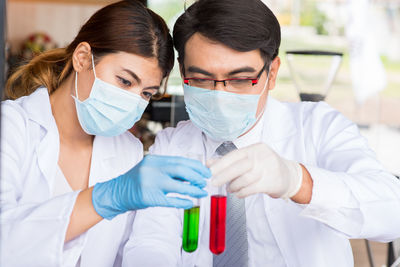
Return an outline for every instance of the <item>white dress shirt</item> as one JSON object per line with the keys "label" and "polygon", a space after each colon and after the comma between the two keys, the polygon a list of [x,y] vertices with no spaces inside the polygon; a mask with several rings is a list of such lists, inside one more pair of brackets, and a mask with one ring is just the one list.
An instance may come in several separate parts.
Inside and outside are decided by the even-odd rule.
{"label": "white dress shirt", "polygon": [[[400,182],[392,175],[386,172],[368,147],[365,139],[360,135],[356,125],[325,103],[282,103],[269,97],[265,113],[262,118],[261,131],[256,128],[234,142],[239,148],[260,140],[267,144],[282,157],[303,164],[313,178],[313,189],[311,202],[307,205],[301,205],[289,200],[274,199],[264,194],[260,194],[246,198],[246,213],[250,262],[248,267],[271,266],[306,267],[353,267],[353,259],[349,238],[367,238],[373,240],[386,242],[400,237],[400,213],[395,211],[400,210]],[[140,266],[191,266],[212,267],[212,255],[208,248],[210,212],[210,196],[200,200],[200,208],[199,247],[194,253],[187,253],[181,249],[182,243],[183,210],[167,208],[154,208],[138,211],[135,220],[131,237],[125,247],[123,265],[127,267],[136,264]],[[155,154],[195,157],[196,154],[209,156],[220,145],[204,139],[202,132],[189,121],[179,123],[176,128],[167,128],[158,134],[155,143],[150,151]],[[206,188],[210,195],[217,193],[217,189],[209,185]]]}

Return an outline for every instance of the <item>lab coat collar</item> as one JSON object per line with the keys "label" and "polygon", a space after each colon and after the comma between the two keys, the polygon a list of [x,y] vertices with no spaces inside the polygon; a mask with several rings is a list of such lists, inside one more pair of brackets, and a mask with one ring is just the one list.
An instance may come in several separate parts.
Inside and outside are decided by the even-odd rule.
{"label": "lab coat collar", "polygon": [[31,120],[37,123],[43,127],[47,131],[57,131],[56,123],[52,113],[49,95],[47,88],[41,87],[34,92],[30,95],[26,97],[28,101],[24,101],[23,104],[29,118]]}
{"label": "lab coat collar", "polygon": [[[36,149],[39,167],[47,181],[49,188],[49,192],[52,192],[53,185],[58,163],[60,144],[59,134],[55,119],[52,113],[49,95],[47,89],[43,87],[37,89],[34,93],[21,100],[23,106],[27,113],[28,118],[39,125],[44,129],[40,142]],[[91,176],[98,175],[93,173],[96,167],[93,167],[95,163],[100,164],[104,160],[116,157],[116,148],[115,139],[111,140],[107,140],[111,137],[96,136],[93,145],[91,167]],[[89,180],[92,180],[90,176]]]}
{"label": "lab coat collar", "polygon": [[289,107],[285,105],[273,98],[269,96],[267,102],[265,110],[263,126],[262,139],[268,143],[268,144],[272,144],[276,142],[280,142],[285,140],[297,133],[297,128],[294,122],[295,120]]}
{"label": "lab coat collar", "polygon": [[[24,103],[25,108],[27,112],[29,118],[34,121],[40,125],[48,132],[56,133],[58,138],[59,138],[58,130],[55,119],[52,112],[49,95],[47,88],[43,87],[39,87],[35,92],[28,96],[29,100]],[[116,156],[115,140],[108,140],[113,137],[95,136],[93,146],[93,154],[97,153],[103,157],[100,159],[106,159],[111,158]]]}

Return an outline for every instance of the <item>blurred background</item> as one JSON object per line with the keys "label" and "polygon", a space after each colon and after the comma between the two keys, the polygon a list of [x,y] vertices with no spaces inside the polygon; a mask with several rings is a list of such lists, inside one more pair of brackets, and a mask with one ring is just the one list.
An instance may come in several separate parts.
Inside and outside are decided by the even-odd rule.
{"label": "blurred background", "polygon": [[[283,101],[300,101],[300,95],[304,99],[322,99],[359,125],[361,131],[385,167],[394,174],[400,174],[400,158],[397,153],[400,149],[400,0],[263,0],[276,15],[282,26],[282,42],[280,53],[282,63],[276,88],[272,92],[272,96]],[[114,1],[106,0],[1,0],[0,12],[2,27],[0,41],[5,50],[1,49],[0,57],[1,67],[0,82],[3,87],[3,74],[8,75],[18,66],[43,51],[57,47],[63,47],[70,43],[83,23],[99,8]],[[182,96],[183,92],[181,79],[176,66],[170,78],[166,97],[159,101],[153,101],[147,110],[144,118],[133,127],[130,131],[141,139],[146,149],[153,143],[155,134],[164,127],[173,126],[180,120],[187,119]],[[356,266],[390,266],[397,254],[385,244],[370,242],[371,254],[372,258],[367,256],[367,247],[364,240],[352,240]],[[184,0],[144,0],[142,1],[166,20],[172,30],[174,22],[184,10]],[[186,1],[188,6],[194,1]]]}

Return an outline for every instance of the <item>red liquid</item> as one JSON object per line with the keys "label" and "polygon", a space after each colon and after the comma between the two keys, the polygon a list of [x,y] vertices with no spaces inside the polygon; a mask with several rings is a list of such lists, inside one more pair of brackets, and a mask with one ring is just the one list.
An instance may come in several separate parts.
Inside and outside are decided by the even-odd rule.
{"label": "red liquid", "polygon": [[215,195],[211,197],[211,206],[210,229],[210,240],[209,247],[211,252],[215,254],[221,254],[225,249],[225,239],[226,217],[226,196],[220,195]]}

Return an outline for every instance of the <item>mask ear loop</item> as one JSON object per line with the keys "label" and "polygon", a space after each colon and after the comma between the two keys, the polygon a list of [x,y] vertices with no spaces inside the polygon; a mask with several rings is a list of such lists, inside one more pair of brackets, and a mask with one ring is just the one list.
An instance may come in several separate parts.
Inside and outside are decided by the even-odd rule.
{"label": "mask ear loop", "polygon": [[260,96],[264,93],[269,81],[270,76],[271,64],[270,65],[268,69],[267,75],[267,79],[263,89],[261,93],[260,92]]}
{"label": "mask ear loop", "polygon": [[[77,86],[78,72],[75,72],[75,91],[76,97],[79,101],[78,91],[77,90]],[[92,52],[91,56],[92,62],[92,66],[95,78],[95,79],[97,78],[96,75],[95,67],[94,62],[94,57]]]}
{"label": "mask ear loop", "polygon": [[77,88],[77,81],[78,77],[76,76],[78,76],[78,72],[76,70],[75,75],[75,90],[76,98],[79,100]]}
{"label": "mask ear loop", "polygon": [[[267,75],[267,79],[263,89],[259,96],[259,100],[263,94],[264,93],[267,86],[268,85],[270,76],[271,64],[270,65],[268,69]],[[262,115],[263,115],[266,108],[266,105],[264,105],[264,107],[262,111],[257,117],[256,120],[258,121]]]}
{"label": "mask ear loop", "polygon": [[91,54],[92,62],[92,66],[95,78],[97,78],[95,69],[94,58],[93,53]]}

